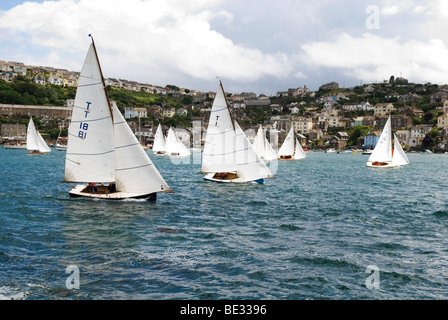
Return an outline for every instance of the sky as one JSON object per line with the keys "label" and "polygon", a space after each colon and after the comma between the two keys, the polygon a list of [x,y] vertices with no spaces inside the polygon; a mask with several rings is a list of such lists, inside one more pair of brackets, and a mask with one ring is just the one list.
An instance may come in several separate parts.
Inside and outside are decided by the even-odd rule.
{"label": "sky", "polygon": [[22,62],[27,65],[48,66],[80,71],[90,42],[89,34],[93,35],[105,77],[126,79],[162,86],[170,84],[185,88],[203,91],[217,91],[219,77],[228,93],[253,92],[259,94],[274,95],[279,91],[306,86],[312,90],[317,90],[321,84],[336,81],[342,88],[387,80],[392,76],[402,76],[413,82],[445,84],[448,80],[448,1],[436,0],[246,0],[82,0],[23,1],[2,0],[0,4],[0,60]]}

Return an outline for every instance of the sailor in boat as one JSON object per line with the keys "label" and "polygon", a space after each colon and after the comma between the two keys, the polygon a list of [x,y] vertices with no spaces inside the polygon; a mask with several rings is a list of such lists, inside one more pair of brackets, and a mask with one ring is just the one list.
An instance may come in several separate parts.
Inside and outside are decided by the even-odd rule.
{"label": "sailor in boat", "polygon": [[81,192],[85,193],[96,194],[107,194],[116,193],[117,191],[115,182],[111,182],[107,185],[105,185],[101,183],[92,183],[92,182],[88,184],[88,186]]}
{"label": "sailor in boat", "polygon": [[290,155],[286,155],[284,156],[280,156],[280,159],[283,160],[291,160],[294,158]]}
{"label": "sailor in boat", "polygon": [[220,180],[233,180],[238,178],[238,175],[235,173],[227,172],[224,172],[220,173],[216,173],[213,177],[213,179]]}
{"label": "sailor in boat", "polygon": [[88,187],[90,191],[90,193],[94,194],[95,193],[99,191],[98,187],[97,187],[96,183],[89,183]]}

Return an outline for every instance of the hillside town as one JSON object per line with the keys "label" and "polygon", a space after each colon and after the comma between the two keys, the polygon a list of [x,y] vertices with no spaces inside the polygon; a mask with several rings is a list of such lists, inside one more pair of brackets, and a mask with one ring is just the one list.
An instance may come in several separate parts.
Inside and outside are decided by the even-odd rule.
{"label": "hillside town", "polygon": [[[289,88],[270,97],[249,92],[227,94],[229,106],[234,117],[245,131],[250,141],[254,138],[259,127],[277,132],[280,143],[292,126],[302,145],[309,149],[333,149],[340,151],[351,149],[374,149],[386,120],[391,116],[392,128],[406,150],[431,150],[435,152],[448,152],[448,85],[410,83],[406,78],[392,76],[383,82],[360,85],[353,88],[341,88],[337,82],[324,83],[318,90],[313,91],[306,87]],[[26,137],[26,123],[31,116],[37,120],[38,128],[51,143],[57,133],[66,132],[74,103],[74,94],[78,81],[79,73],[50,67],[36,67],[17,62],[0,61],[0,117],[2,142],[23,141]],[[181,140],[188,146],[192,145],[193,123],[199,123],[205,133],[215,93],[181,88],[174,85],[160,86],[119,79],[107,78],[105,83],[111,99],[115,101],[135,133],[145,145],[151,146],[157,125],[161,123],[165,131],[174,126]],[[18,92],[19,98],[11,99],[12,90],[7,84],[24,83],[50,88],[72,88],[69,99],[61,101],[62,96],[54,97],[54,101],[62,105],[44,105],[53,99],[40,100],[25,90]],[[152,98],[153,103],[146,103],[137,95]],[[27,100],[17,99],[27,95]]]}

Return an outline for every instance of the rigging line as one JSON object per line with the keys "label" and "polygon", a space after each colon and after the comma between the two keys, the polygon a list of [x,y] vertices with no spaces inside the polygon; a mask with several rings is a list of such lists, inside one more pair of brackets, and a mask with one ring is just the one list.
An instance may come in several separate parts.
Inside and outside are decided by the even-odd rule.
{"label": "rigging line", "polygon": [[203,154],[203,156],[209,157],[224,156],[234,154],[237,152],[236,150],[228,153],[218,154]]}
{"label": "rigging line", "polygon": [[237,166],[245,166],[255,164],[262,162],[263,161],[258,160],[257,161],[244,163],[237,163]]}
{"label": "rigging line", "polygon": [[122,171],[129,170],[133,170],[146,167],[153,166],[153,164],[147,164],[145,165],[144,165],[136,167],[124,168],[120,169],[116,168],[115,171]]}
{"label": "rigging line", "polygon": [[[109,119],[111,118],[111,116],[107,116],[107,117],[95,119],[88,120],[76,121],[70,121],[73,123],[86,123],[98,121]],[[83,108],[82,108],[78,107],[79,109],[88,110]]]}
{"label": "rigging line", "polygon": [[98,85],[102,85],[102,82],[98,82],[94,83],[81,85],[76,86],[79,88],[94,86]]}
{"label": "rigging line", "polygon": [[232,129],[228,129],[222,132],[214,133],[207,133],[207,136],[216,136],[226,134],[230,132],[231,132],[235,131]]}
{"label": "rigging line", "polygon": [[123,146],[115,147],[115,149],[118,149],[130,147],[140,145],[140,143],[135,143],[133,144],[125,145]]}
{"label": "rigging line", "polygon": [[218,112],[225,110],[229,110],[228,109],[227,107],[224,108],[216,110],[212,110],[211,113]]}
{"label": "rigging line", "polygon": [[112,153],[116,150],[111,150],[113,151],[109,151],[102,153],[95,154],[79,153],[67,153],[67,155],[84,156],[96,156],[108,154]]}

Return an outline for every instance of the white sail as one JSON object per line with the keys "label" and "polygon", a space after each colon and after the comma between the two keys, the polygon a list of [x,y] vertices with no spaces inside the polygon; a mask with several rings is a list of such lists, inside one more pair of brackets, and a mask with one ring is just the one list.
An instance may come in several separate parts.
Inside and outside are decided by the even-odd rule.
{"label": "white sail", "polygon": [[383,163],[387,163],[392,161],[392,143],[391,139],[392,135],[391,128],[391,120],[390,115],[384,128],[376,146],[368,160],[368,163],[379,162]]}
{"label": "white sail", "polygon": [[135,135],[132,131],[121,113],[115,104],[113,104],[114,130],[115,146],[116,180],[116,191],[139,194],[146,194],[170,190],[170,188],[160,174],[146,153]]}
{"label": "white sail", "polygon": [[281,157],[293,156],[295,152],[294,145],[294,130],[292,126],[287,136],[280,149],[278,153],[278,156]]}
{"label": "white sail", "polygon": [[235,151],[235,128],[230,113],[222,84],[221,83],[213,103],[208,126],[202,159],[202,172],[205,173],[232,172],[236,172],[237,170]]}
{"label": "white sail", "polygon": [[105,89],[99,63],[93,43],[92,43],[89,48],[80,76],[72,114],[72,118],[68,131],[68,139],[65,169],[65,182],[108,182],[115,181],[115,161],[114,152],[115,146],[114,142],[113,119]]}
{"label": "white sail", "polygon": [[260,128],[259,128],[253,144],[252,145],[254,149],[257,153],[263,160],[270,161],[277,159],[277,154],[272,147],[266,137],[265,131],[260,124]]}
{"label": "white sail", "polygon": [[154,140],[152,151],[155,153],[165,153],[166,151],[166,144],[165,137],[162,130],[160,123],[158,126]]}
{"label": "white sail", "polygon": [[34,151],[38,151],[42,153],[47,153],[52,151],[40,134],[36,129],[33,121],[31,117],[27,128],[27,150]]}
{"label": "white sail", "polygon": [[299,160],[307,158],[307,156],[297,138],[295,140],[295,150],[294,159]]}
{"label": "white sail", "polygon": [[256,136],[252,145],[254,149],[261,158],[264,158],[265,152],[264,129],[263,131],[262,125],[260,125]]}
{"label": "white sail", "polygon": [[186,147],[179,139],[172,128],[170,128],[168,134],[166,141],[166,153],[169,155],[174,155],[183,157],[186,156],[190,155],[190,151]]}
{"label": "white sail", "polygon": [[238,177],[242,179],[242,182],[246,182],[253,181],[266,178],[273,176],[271,172],[259,155],[257,153],[244,133],[236,121],[235,120],[236,146],[236,151],[237,173]]}
{"label": "white sail", "polygon": [[265,136],[265,151],[263,159],[267,161],[271,161],[277,159],[277,157],[278,157],[276,152],[273,148],[269,142]]}
{"label": "white sail", "polygon": [[401,146],[399,141],[396,135],[394,133],[394,149],[392,161],[392,165],[395,166],[399,166],[406,165],[410,164],[410,162],[404,151]]}

